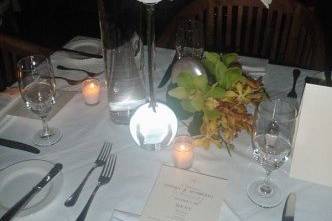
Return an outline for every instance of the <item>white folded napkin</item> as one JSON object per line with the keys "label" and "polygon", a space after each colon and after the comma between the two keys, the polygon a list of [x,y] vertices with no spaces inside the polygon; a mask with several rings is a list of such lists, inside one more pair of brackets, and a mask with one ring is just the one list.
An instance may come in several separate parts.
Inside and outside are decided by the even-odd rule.
{"label": "white folded napkin", "polygon": [[[139,221],[140,215],[128,212],[126,212],[118,210],[115,209],[113,212],[112,217],[110,221]],[[218,221],[240,221],[240,219],[224,201],[221,207],[220,213]]]}
{"label": "white folded napkin", "polygon": [[261,0],[261,2],[267,7],[265,8],[269,8],[270,3],[271,5],[272,0]]}
{"label": "white folded napkin", "polygon": [[266,68],[262,66],[254,66],[242,65],[242,70],[245,72],[251,77],[255,79],[260,78],[258,77],[262,77],[266,75]]}

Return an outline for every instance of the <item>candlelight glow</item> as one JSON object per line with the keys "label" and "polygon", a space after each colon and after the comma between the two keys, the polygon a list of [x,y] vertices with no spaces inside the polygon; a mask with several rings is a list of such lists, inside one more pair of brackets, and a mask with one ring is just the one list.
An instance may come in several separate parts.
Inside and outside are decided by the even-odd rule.
{"label": "candlelight glow", "polygon": [[99,102],[100,90],[101,89],[99,81],[96,79],[86,79],[82,84],[82,93],[86,103],[90,105],[96,104]]}

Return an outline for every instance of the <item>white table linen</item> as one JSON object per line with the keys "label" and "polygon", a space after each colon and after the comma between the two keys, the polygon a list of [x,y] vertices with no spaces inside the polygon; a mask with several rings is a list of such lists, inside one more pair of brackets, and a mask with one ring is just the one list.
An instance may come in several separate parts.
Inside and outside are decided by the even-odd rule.
{"label": "white table linen", "polygon": [[[75,206],[68,208],[64,206],[65,199],[74,191],[93,164],[105,140],[113,143],[113,151],[119,155],[114,175],[110,183],[100,188],[88,212],[87,220],[111,220],[113,209],[140,214],[146,202],[162,163],[173,164],[169,149],[156,152],[150,152],[139,148],[130,136],[128,126],[116,125],[110,121],[105,88],[101,95],[101,102],[95,106],[87,106],[84,102],[81,92],[74,96],[50,121],[50,125],[60,128],[64,135],[61,141],[52,147],[41,147],[41,153],[37,155],[0,146],[0,169],[21,160],[30,159],[42,159],[63,164],[63,170],[64,182],[60,192],[53,202],[42,210],[34,214],[13,220],[31,221],[46,220],[75,220],[83,208],[96,184],[101,168],[96,169],[87,182]],[[295,220],[308,221],[314,220],[327,221],[332,220],[332,189],[325,187],[291,179],[286,172],[289,168],[289,161],[284,167],[272,173],[272,179],[278,183],[284,195],[284,201],[277,207],[270,209],[261,208],[252,203],[247,196],[246,189],[248,184],[257,178],[264,176],[264,170],[251,159],[248,150],[250,143],[249,136],[243,133],[234,141],[235,149],[230,157],[225,149],[220,150],[213,147],[209,150],[195,149],[195,158],[192,170],[217,176],[229,178],[229,190],[225,198],[226,202],[233,212],[237,214],[241,220],[256,221],[277,221],[281,220],[283,206],[288,192],[296,192],[297,199]],[[10,138],[31,144],[31,137],[42,126],[38,120],[8,116],[0,122],[0,137]],[[267,64],[266,69],[267,73],[263,79],[268,91],[275,96],[286,96],[292,85],[292,67]],[[155,79],[155,86],[159,83],[173,57],[174,51],[165,49],[157,49],[157,67]],[[316,71],[301,69],[302,73],[298,81],[298,95],[303,90],[304,76],[323,76]],[[155,90],[159,99],[165,99],[165,88]],[[79,90],[79,86],[65,87],[62,81],[60,88]],[[184,126],[179,122],[179,133],[185,132]],[[67,76],[74,76],[75,72],[67,72]],[[55,65],[61,63],[61,59],[54,61]],[[258,63],[266,60],[256,59]],[[241,60],[247,60],[243,56]],[[248,58],[251,62],[254,58]]]}

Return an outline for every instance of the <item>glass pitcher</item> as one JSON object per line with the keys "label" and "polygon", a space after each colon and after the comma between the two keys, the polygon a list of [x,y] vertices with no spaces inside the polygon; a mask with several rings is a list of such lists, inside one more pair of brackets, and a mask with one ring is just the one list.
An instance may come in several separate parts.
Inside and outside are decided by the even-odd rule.
{"label": "glass pitcher", "polygon": [[143,44],[141,39],[142,27],[141,19],[142,15],[142,5],[136,0],[98,0],[98,7],[104,60],[105,62],[105,75],[107,86],[108,102],[112,120],[116,123],[121,124],[128,124],[131,116],[135,109],[142,104],[146,103],[147,99],[146,89],[144,81],[144,69]]}

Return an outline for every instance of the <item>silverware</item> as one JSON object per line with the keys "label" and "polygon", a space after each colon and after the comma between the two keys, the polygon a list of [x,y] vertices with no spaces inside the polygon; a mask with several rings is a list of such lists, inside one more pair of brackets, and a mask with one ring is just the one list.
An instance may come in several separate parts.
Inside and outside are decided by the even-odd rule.
{"label": "silverware", "polygon": [[80,214],[76,220],[77,221],[81,221],[85,220],[85,218],[89,209],[90,206],[99,188],[103,185],[107,184],[111,179],[113,175],[116,163],[117,157],[117,155],[115,154],[111,154],[103,168],[103,169],[98,179],[98,183],[91,195],[88,201]]}
{"label": "silverware", "polygon": [[106,162],[108,158],[112,148],[112,144],[108,142],[105,142],[100,153],[99,154],[95,162],[94,161],[94,165],[86,175],[85,177],[77,188],[74,192],[74,193],[70,195],[67,199],[64,204],[66,207],[70,207],[74,205],[75,205],[76,202],[87,180],[90,175],[93,171],[95,169],[98,167],[105,165]]}
{"label": "silverware", "polygon": [[296,196],[295,193],[290,193],[288,196],[283,210],[282,221],[294,221],[295,209],[296,200]]}
{"label": "silverware", "polygon": [[54,165],[54,166],[44,178],[36,185],[32,188],[33,189],[22,198],[12,207],[0,218],[0,221],[7,221],[13,218],[21,208],[27,204],[44,186],[48,183],[60,172],[62,168],[62,164],[58,163]]}
{"label": "silverware", "polygon": [[88,77],[82,78],[84,79],[75,80],[59,76],[54,76],[55,79],[61,79],[65,81],[70,85],[77,85],[81,83],[85,80],[89,78]]}
{"label": "silverware", "polygon": [[40,150],[34,147],[24,143],[19,142],[6,139],[2,138],[0,138],[0,145],[15,149],[26,151],[36,154],[40,153]]}
{"label": "silverware", "polygon": [[62,70],[69,70],[80,71],[84,72],[90,77],[95,77],[103,73],[103,71],[95,73],[96,72],[92,72],[82,69],[76,68],[72,68],[61,65],[57,65],[57,69]]}
{"label": "silverware", "polygon": [[161,88],[162,87],[167,83],[171,76],[172,70],[173,65],[175,64],[178,59],[178,58],[177,54],[175,54],[171,63],[168,67],[163,77],[158,86],[158,88]]}
{"label": "silverware", "polygon": [[65,48],[61,48],[57,50],[59,51],[63,51],[72,53],[81,55],[86,57],[95,58],[99,58],[97,59],[103,58],[103,56],[98,54],[93,54],[86,52],[79,51]]}
{"label": "silverware", "polygon": [[299,69],[294,69],[293,72],[293,85],[291,90],[287,95],[287,97],[296,98],[297,98],[296,87],[297,80],[300,75],[300,73],[301,73]]}

